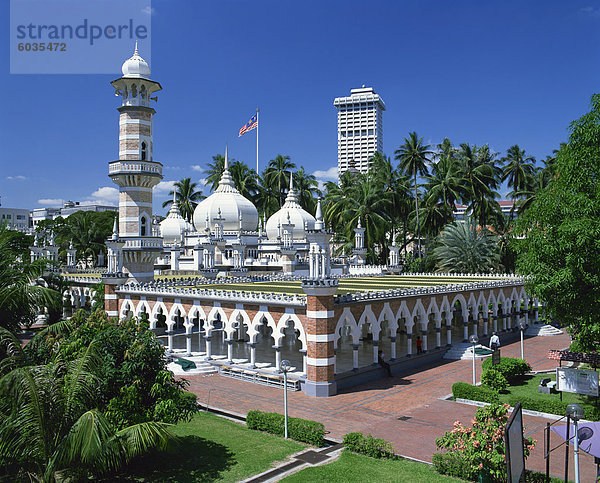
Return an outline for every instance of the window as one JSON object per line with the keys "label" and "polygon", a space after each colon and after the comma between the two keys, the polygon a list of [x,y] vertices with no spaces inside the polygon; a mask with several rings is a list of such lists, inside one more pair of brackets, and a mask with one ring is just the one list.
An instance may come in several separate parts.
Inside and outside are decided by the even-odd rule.
{"label": "window", "polygon": [[141,236],[146,236],[147,230],[147,220],[145,216],[142,216],[141,218],[140,231]]}
{"label": "window", "polygon": [[147,147],[146,142],[142,142],[141,149],[141,160],[146,160],[147,158]]}

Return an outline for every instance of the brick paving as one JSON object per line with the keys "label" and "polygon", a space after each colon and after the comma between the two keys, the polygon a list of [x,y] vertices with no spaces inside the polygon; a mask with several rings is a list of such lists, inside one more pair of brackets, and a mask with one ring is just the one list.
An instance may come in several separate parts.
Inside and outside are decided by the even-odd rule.
{"label": "brick paving", "polygon": [[[346,432],[359,431],[391,441],[398,453],[431,463],[432,454],[436,451],[435,440],[452,427],[454,421],[459,420],[468,426],[476,411],[476,407],[439,399],[451,393],[451,385],[457,381],[472,382],[472,362],[464,361],[446,361],[422,367],[420,371],[373,381],[345,390],[335,396],[327,398],[311,398],[300,392],[288,393],[289,416],[311,419],[322,422],[332,438],[341,439]],[[282,390],[215,375],[185,377],[190,383],[190,390],[196,394],[200,404],[244,414],[253,409],[282,412]],[[525,340],[525,357],[534,370],[555,369],[557,362],[546,358],[547,349],[561,349],[569,346],[569,337],[565,334],[557,336],[529,338]],[[549,419],[524,415],[525,434],[539,441],[527,462],[527,468],[542,471],[546,470],[543,455],[543,430]],[[595,481],[596,470],[592,457],[583,452],[580,462],[582,477],[581,481]],[[564,470],[564,448],[556,451],[551,459],[551,474],[561,477]],[[502,356],[520,357],[520,342],[502,347]],[[556,446],[562,441],[552,432],[551,447]],[[477,375],[481,374],[481,361],[477,361]],[[574,476],[571,455],[570,476]]]}

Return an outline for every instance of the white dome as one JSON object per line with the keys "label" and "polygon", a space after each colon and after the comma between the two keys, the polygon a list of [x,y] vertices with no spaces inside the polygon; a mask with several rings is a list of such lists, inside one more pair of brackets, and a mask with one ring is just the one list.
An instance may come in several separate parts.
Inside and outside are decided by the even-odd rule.
{"label": "white dome", "polygon": [[225,157],[225,168],[218,186],[214,193],[197,205],[194,212],[193,220],[196,230],[200,232],[205,230],[207,216],[211,227],[214,227],[214,218],[222,217],[223,231],[238,231],[240,228],[240,216],[241,218],[241,229],[244,231],[256,231],[258,223],[258,211],[251,201],[242,196],[235,187],[228,168],[227,151]]}
{"label": "white dome", "polygon": [[178,208],[177,201],[176,203],[175,199],[167,217],[160,224],[162,238],[164,245],[181,244],[183,239],[183,235],[193,230],[193,226],[182,217]]}
{"label": "white dome", "polygon": [[134,53],[132,57],[128,59],[123,63],[122,68],[123,77],[132,78],[149,78],[151,72],[148,63],[140,56],[138,51],[137,42],[136,43]]}
{"label": "white dome", "polygon": [[284,204],[280,210],[274,214],[267,220],[266,229],[268,239],[272,240],[277,238],[279,234],[279,226],[290,223],[294,225],[293,230],[293,240],[306,239],[305,225],[308,230],[315,230],[315,217],[303,209],[298,202],[291,180],[290,181],[290,187]]}

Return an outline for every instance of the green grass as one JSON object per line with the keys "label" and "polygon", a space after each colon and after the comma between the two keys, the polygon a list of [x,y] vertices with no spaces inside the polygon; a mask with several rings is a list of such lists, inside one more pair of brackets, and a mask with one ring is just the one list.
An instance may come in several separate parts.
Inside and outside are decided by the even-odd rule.
{"label": "green grass", "polygon": [[[435,286],[495,279],[488,277],[455,277],[433,276],[389,275],[381,276],[339,279],[337,295],[362,292]],[[253,282],[229,284],[215,284],[197,285],[195,288],[231,291],[258,292],[304,295],[300,281],[263,281],[259,282]],[[167,276],[172,279],[177,277]],[[168,278],[160,276],[161,279]]]}
{"label": "green grass", "polygon": [[[539,374],[537,375],[525,376],[522,381],[508,387],[508,393],[500,393],[500,401],[506,404],[511,396],[520,398],[525,397],[536,400],[545,402],[552,401],[560,401],[560,393],[552,394],[546,394],[538,392],[539,383],[542,378],[549,378],[553,381],[557,380],[555,374]],[[596,398],[590,398],[572,393],[562,392],[562,401],[566,403],[575,403],[579,404],[585,409],[591,409],[595,406],[589,401]],[[564,414],[560,414],[562,417]]]}
{"label": "green grass", "polygon": [[404,459],[394,460],[377,459],[344,451],[338,460],[328,464],[305,469],[280,481],[287,483],[324,482],[354,482],[361,483],[366,481],[383,482],[409,482],[413,483],[428,482],[457,482],[464,481],[438,474],[432,466]]}
{"label": "green grass", "polygon": [[181,439],[181,445],[169,453],[159,453],[147,456],[132,463],[116,477],[112,476],[108,481],[188,482],[236,482],[267,470],[276,462],[285,460],[288,456],[305,448],[304,444],[248,429],[241,424],[201,411],[188,423],[181,423],[174,426],[174,431]]}

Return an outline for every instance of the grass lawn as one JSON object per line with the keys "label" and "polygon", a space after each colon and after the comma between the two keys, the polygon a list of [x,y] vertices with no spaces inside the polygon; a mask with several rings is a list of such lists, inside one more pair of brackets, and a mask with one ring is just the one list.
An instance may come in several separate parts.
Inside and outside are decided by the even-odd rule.
{"label": "grass lawn", "polygon": [[339,459],[329,464],[305,469],[280,481],[287,483],[322,482],[363,482],[367,481],[382,482],[409,482],[413,483],[426,482],[457,482],[464,481],[438,474],[432,466],[404,459],[396,460],[377,459],[344,451]]}
{"label": "grass lawn", "polygon": [[[543,378],[549,378],[553,381],[557,380],[555,374],[539,374],[534,376],[533,375],[527,376],[519,383],[509,386],[507,394],[500,394],[500,401],[504,403],[508,403],[510,397],[527,397],[535,400],[544,402],[555,401],[560,401],[560,394],[546,394],[538,392],[539,381]],[[563,392],[561,400],[565,403],[579,403],[585,410],[589,409],[591,410],[594,406],[592,402],[595,398],[587,397],[572,393]],[[563,416],[563,413],[558,416]],[[552,412],[548,410],[547,412]]]}
{"label": "grass lawn", "polygon": [[[351,293],[420,287],[425,287],[474,282],[484,280],[494,280],[494,277],[454,277],[434,276],[388,275],[383,276],[348,278],[339,279],[337,295]],[[259,282],[247,282],[228,284],[218,284],[197,285],[196,288],[232,291],[259,292],[305,295],[301,287],[301,281],[261,281]],[[177,278],[176,276],[161,276],[160,279]]]}
{"label": "grass lawn", "polygon": [[305,448],[304,444],[248,429],[242,425],[208,413],[200,412],[188,423],[177,424],[174,428],[175,433],[182,439],[182,444],[170,453],[156,453],[137,460],[116,476],[111,476],[108,481],[198,482],[235,482],[267,470],[276,462],[285,460],[288,456]]}

